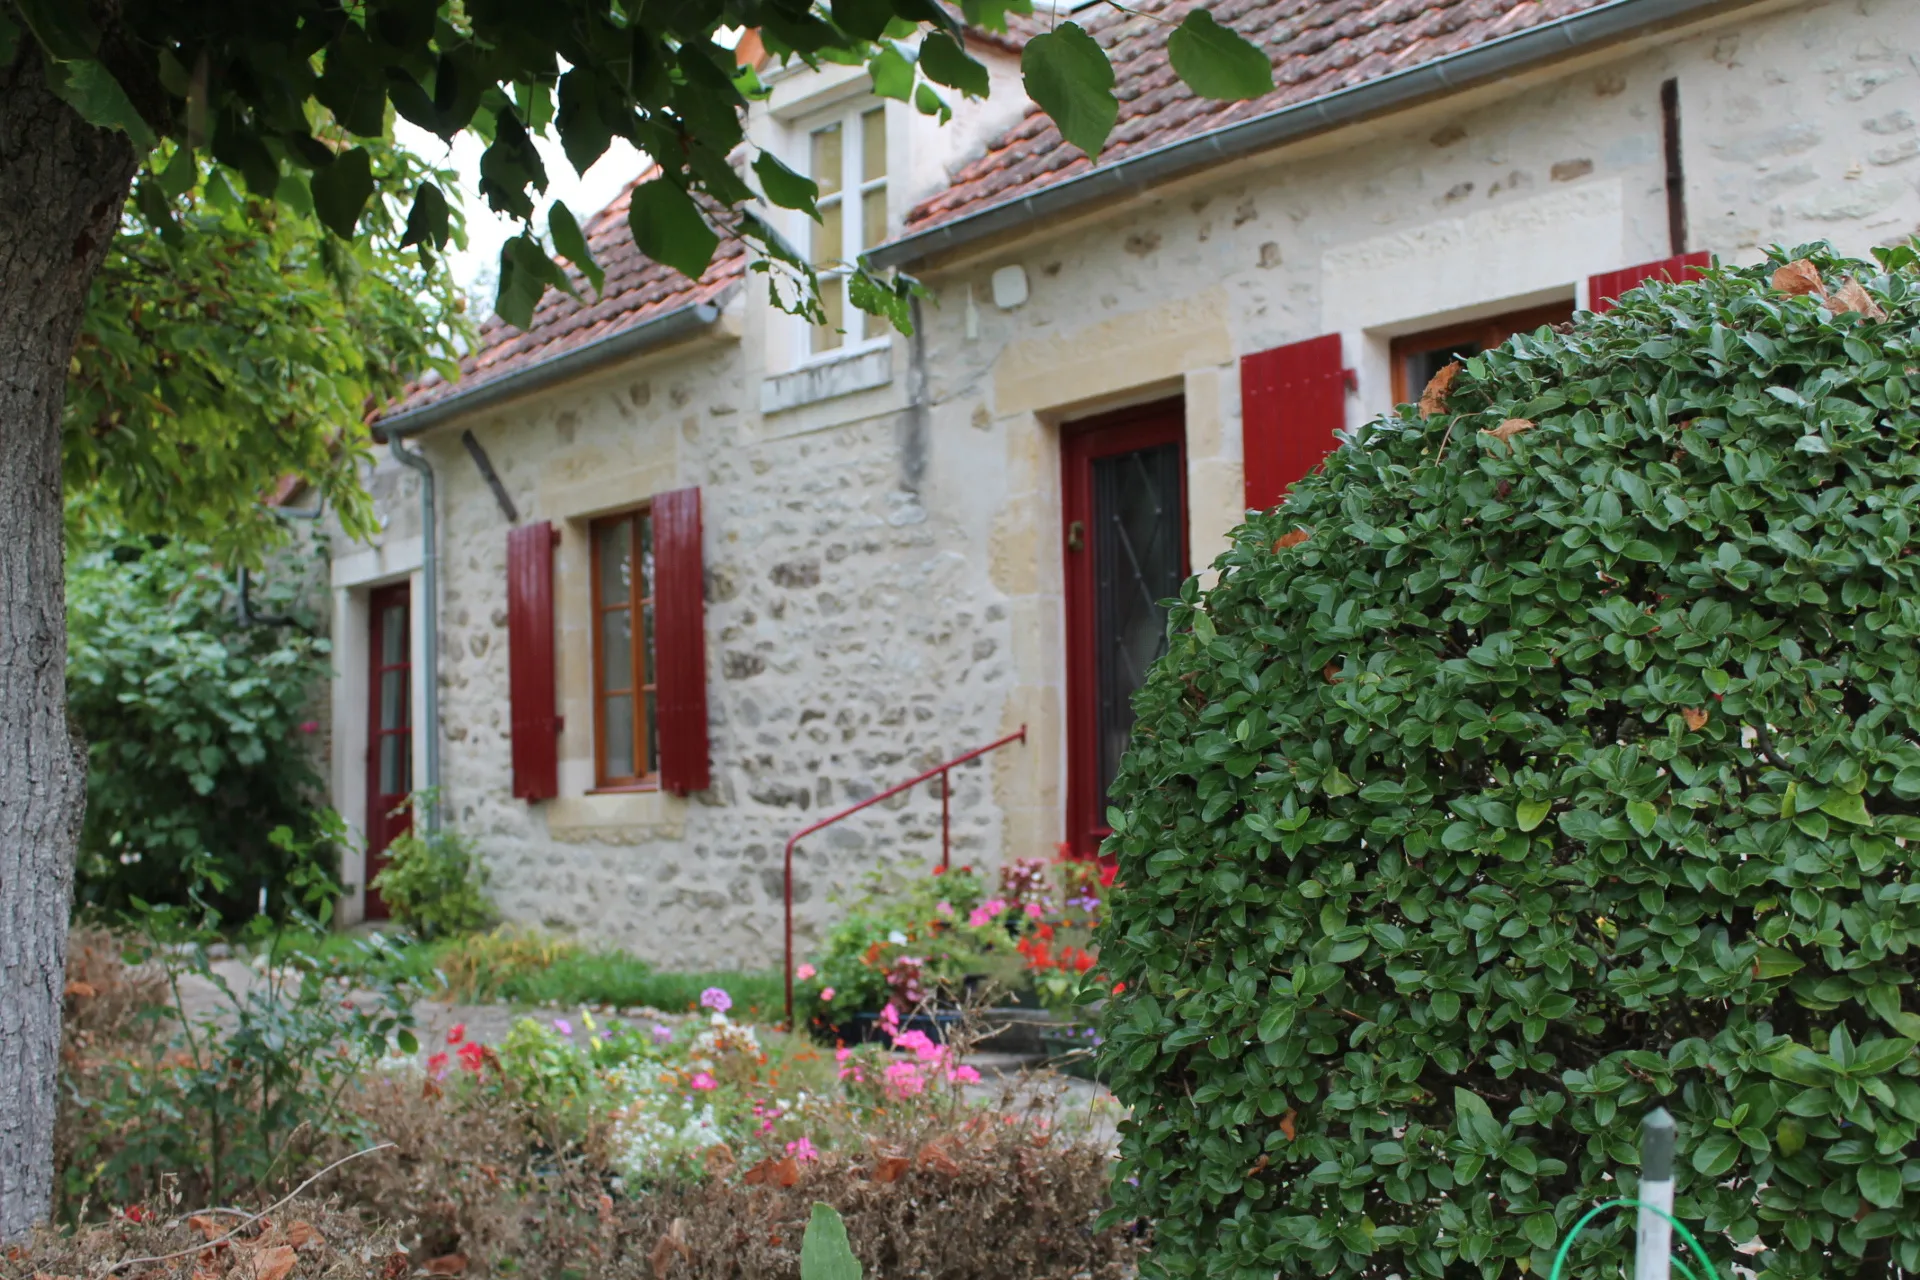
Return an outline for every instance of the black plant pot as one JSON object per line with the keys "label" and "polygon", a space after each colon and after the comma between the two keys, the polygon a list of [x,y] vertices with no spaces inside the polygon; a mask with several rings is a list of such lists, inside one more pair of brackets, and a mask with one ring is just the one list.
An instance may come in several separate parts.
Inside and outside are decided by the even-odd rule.
{"label": "black plant pot", "polygon": [[[877,1012],[860,1012],[836,1025],[832,1030],[833,1037],[848,1046],[873,1043],[886,1045],[891,1042]],[[931,1013],[917,1013],[901,1020],[898,1032],[921,1031],[934,1043],[946,1043],[950,1032],[962,1021],[958,1011],[936,1011]]]}

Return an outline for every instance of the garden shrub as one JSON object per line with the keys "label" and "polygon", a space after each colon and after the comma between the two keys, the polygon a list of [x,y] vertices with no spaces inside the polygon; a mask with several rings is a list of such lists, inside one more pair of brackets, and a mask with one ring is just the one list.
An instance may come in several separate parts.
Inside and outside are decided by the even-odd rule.
{"label": "garden shrub", "polygon": [[[387,850],[387,863],[370,886],[380,894],[396,922],[424,939],[455,937],[488,927],[498,916],[484,889],[489,875],[470,837],[448,829],[422,830],[415,826],[394,839]],[[413,798],[414,813],[424,813],[434,802],[426,792]]]}
{"label": "garden shrub", "polygon": [[[1920,995],[1912,990],[1920,932],[1920,647],[1920,293],[1912,249],[1881,250],[1879,267],[1816,249],[1679,286],[1649,283],[1608,313],[1513,339],[1437,379],[1422,401],[1362,429],[1281,505],[1238,529],[1210,590],[1189,581],[1170,615],[1170,649],[1146,683],[1112,818],[1121,885],[1100,953],[1117,991],[1104,1020],[1114,1090],[1135,1112],[1124,1130],[1115,1212],[1156,1220],[1155,1276],[1545,1275],[1553,1246],[1592,1201],[1634,1191],[1639,1120],[1661,1104],[1679,1121],[1678,1213],[1722,1260],[1757,1238],[1763,1277],[1887,1274],[1920,1268]],[[1576,1247],[1583,1275],[1631,1265],[1630,1215]]]}
{"label": "garden shrub", "polygon": [[[282,917],[291,903],[284,892],[291,874],[332,862],[333,848],[308,841],[276,845],[269,834],[283,826],[306,838],[316,832],[316,800],[325,790],[316,767],[314,703],[330,672],[327,640],[299,626],[242,626],[235,618],[230,572],[217,567],[203,545],[154,539],[111,539],[73,556],[68,575],[68,702],[89,746],[88,798],[76,874],[76,901],[115,914],[136,899],[184,905],[186,886],[195,881],[229,920],[253,915],[265,887],[269,914]],[[254,587],[251,604],[262,614],[299,615],[304,586],[297,555],[288,554],[285,567]]]}

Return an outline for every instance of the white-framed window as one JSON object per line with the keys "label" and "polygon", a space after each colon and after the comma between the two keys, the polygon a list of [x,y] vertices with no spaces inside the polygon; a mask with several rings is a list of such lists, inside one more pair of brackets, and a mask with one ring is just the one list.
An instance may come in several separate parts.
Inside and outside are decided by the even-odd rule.
{"label": "white-framed window", "polygon": [[819,274],[827,324],[808,326],[804,352],[809,358],[829,355],[885,335],[884,323],[850,305],[847,295],[847,274],[856,257],[884,241],[888,233],[886,108],[867,99],[830,117],[817,118],[805,137],[806,173],[818,186],[819,223],[809,222],[809,257]]}

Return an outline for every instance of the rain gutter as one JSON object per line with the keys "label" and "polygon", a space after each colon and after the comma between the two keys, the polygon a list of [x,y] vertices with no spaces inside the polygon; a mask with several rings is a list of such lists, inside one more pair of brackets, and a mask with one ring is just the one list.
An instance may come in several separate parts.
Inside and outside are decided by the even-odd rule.
{"label": "rain gutter", "polygon": [[1189,172],[1263,151],[1496,79],[1545,62],[1618,42],[1650,27],[1673,24],[1708,12],[1742,6],[1725,0],[1613,0],[1609,3],[1409,68],[1322,95],[1089,170],[1036,192],[883,244],[867,255],[874,265],[889,268],[916,264],[943,253],[1099,202],[1122,199]]}
{"label": "rain gutter", "polygon": [[547,387],[655,347],[701,332],[718,320],[728,295],[724,294],[716,299],[684,305],[633,327],[539,361],[420,406],[382,417],[375,424],[376,437],[389,440],[414,435],[453,419]]}

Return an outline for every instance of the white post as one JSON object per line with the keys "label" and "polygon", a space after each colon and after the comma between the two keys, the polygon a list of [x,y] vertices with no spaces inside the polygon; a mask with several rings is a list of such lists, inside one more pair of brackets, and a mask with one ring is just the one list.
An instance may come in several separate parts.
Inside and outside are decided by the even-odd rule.
{"label": "white post", "polygon": [[[1641,1135],[1641,1170],[1638,1198],[1644,1206],[1652,1206],[1671,1214],[1674,1202],[1674,1175],[1675,1121],[1663,1108],[1657,1108],[1643,1120]],[[1642,1206],[1638,1216],[1635,1280],[1669,1280],[1672,1230],[1668,1217]]]}

